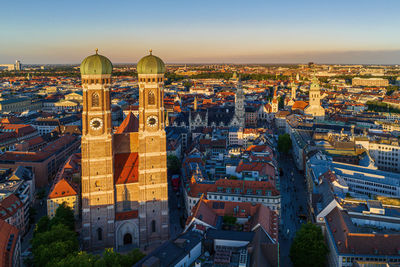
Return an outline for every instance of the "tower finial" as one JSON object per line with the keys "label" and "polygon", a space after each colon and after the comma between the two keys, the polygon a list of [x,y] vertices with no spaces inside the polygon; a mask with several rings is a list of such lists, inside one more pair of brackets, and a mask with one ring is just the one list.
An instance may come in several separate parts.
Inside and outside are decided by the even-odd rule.
{"label": "tower finial", "polygon": [[96,54],[98,54],[98,48],[95,49]]}
{"label": "tower finial", "polygon": [[150,54],[151,56],[152,54],[152,49],[149,50]]}

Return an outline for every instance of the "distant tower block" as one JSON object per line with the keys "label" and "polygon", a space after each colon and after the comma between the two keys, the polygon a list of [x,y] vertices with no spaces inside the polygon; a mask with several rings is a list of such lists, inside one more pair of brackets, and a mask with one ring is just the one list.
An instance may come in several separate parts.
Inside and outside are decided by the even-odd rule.
{"label": "distant tower block", "polygon": [[19,60],[16,60],[15,66],[15,70],[18,71],[22,70],[22,66]]}

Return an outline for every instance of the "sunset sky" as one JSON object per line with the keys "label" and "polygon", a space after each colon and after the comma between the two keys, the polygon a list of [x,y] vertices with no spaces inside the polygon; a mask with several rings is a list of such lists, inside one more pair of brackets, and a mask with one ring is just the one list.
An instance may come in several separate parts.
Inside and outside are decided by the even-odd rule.
{"label": "sunset sky", "polygon": [[319,63],[335,63],[400,64],[400,0],[304,1],[238,1],[232,0],[172,1],[130,1],[126,0],[106,1],[49,1],[42,1],[9,1],[1,4],[0,43],[0,64],[11,63],[18,59],[25,63],[79,63],[86,56],[94,53],[96,47],[114,63],[136,63],[150,48],[167,63],[299,63],[313,61]]}

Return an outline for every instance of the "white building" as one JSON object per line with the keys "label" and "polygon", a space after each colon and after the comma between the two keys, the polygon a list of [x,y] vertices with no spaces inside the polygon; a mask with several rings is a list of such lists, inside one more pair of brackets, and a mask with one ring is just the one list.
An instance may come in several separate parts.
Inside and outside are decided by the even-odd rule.
{"label": "white building", "polygon": [[305,109],[304,111],[306,115],[309,115],[314,117],[315,118],[320,119],[324,119],[325,115],[325,111],[323,107],[321,105],[321,99],[319,83],[318,79],[314,76],[312,80],[312,82],[310,86],[309,97],[309,104]]}

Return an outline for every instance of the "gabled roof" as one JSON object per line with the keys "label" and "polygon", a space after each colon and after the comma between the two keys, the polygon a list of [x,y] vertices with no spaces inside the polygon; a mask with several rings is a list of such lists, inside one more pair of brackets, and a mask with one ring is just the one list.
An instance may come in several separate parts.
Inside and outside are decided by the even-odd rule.
{"label": "gabled roof", "polygon": [[138,153],[121,153],[115,155],[114,160],[115,174],[114,178],[115,184],[120,184],[133,183],[138,181],[138,172],[139,158]]}
{"label": "gabled roof", "polygon": [[22,203],[16,195],[12,194],[9,195],[0,201],[0,219],[6,219],[13,216],[23,205]]}
{"label": "gabled roof", "polygon": [[118,128],[116,132],[114,132],[118,134],[132,132],[137,132],[138,130],[139,122],[137,117],[131,112],[129,112],[127,116]]}
{"label": "gabled roof", "polygon": [[292,107],[292,110],[297,109],[304,110],[308,105],[308,103],[303,101],[295,101]]}
{"label": "gabled roof", "polygon": [[50,193],[48,198],[50,199],[63,197],[72,196],[76,196],[77,194],[76,190],[73,187],[68,181],[63,178],[57,182]]}
{"label": "gabled roof", "polygon": [[0,230],[1,228],[0,235],[0,266],[11,266],[13,255],[14,257],[14,251],[15,247],[18,242],[18,229],[14,226],[11,225],[4,221],[5,220],[0,219]]}

